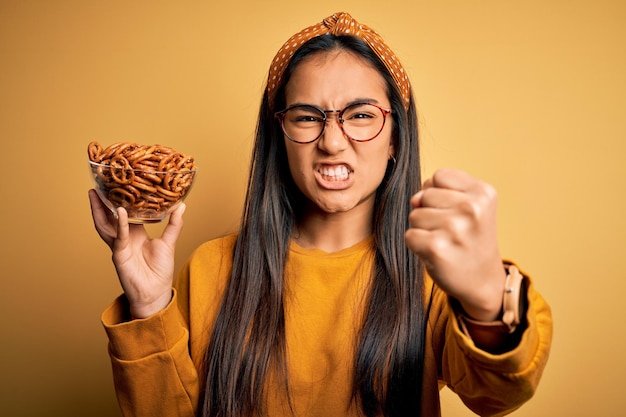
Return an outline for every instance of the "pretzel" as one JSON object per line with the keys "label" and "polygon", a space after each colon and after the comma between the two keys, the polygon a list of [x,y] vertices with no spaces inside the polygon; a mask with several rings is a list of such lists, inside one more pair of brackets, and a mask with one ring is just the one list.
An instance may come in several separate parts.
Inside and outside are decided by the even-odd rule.
{"label": "pretzel", "polygon": [[185,196],[192,184],[196,169],[194,158],[177,151],[170,147],[159,145],[141,145],[131,142],[118,142],[104,148],[98,142],[94,141],[88,144],[87,151],[89,159],[93,164],[92,170],[96,183],[102,195],[115,205],[124,207],[128,212],[129,218],[157,218]]}
{"label": "pretzel", "polygon": [[111,176],[115,182],[122,185],[132,184],[135,178],[135,174],[131,167],[131,166],[127,159],[120,155],[116,155],[111,158],[109,163]]}

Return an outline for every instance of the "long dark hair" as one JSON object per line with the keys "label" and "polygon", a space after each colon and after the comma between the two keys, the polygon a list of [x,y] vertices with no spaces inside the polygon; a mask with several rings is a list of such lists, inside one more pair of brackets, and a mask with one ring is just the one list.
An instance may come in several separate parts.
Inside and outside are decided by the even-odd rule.
{"label": "long dark hair", "polygon": [[412,99],[409,108],[405,108],[399,91],[383,63],[365,43],[355,37],[326,35],[313,38],[300,47],[288,64],[272,106],[265,93],[260,109],[243,215],[233,257],[233,268],[206,354],[206,386],[200,408],[201,415],[207,417],[236,417],[262,413],[266,396],[264,391],[266,379],[270,373],[279,377],[288,393],[283,285],[284,266],[293,229],[305,198],[295,185],[289,172],[282,130],[273,113],[285,106],[284,88],[297,65],[311,54],[340,49],[360,56],[376,68],[385,79],[393,112],[395,161],[390,163],[376,195],[374,214],[375,267],[366,300],[363,323],[358,335],[354,364],[353,399],[359,403],[366,416],[420,416],[426,315],[425,310],[422,269],[418,259],[405,246],[404,233],[408,226],[409,198],[419,190],[421,182],[415,105]]}

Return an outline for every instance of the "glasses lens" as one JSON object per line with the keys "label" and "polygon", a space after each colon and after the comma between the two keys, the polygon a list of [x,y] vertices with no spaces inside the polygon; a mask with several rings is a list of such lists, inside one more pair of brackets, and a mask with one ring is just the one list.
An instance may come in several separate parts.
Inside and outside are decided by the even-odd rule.
{"label": "glasses lens", "polygon": [[382,109],[374,105],[366,103],[360,103],[345,108],[342,115],[343,121],[343,131],[352,139],[358,141],[368,141],[375,138],[381,132],[385,122],[385,116]]}
{"label": "glasses lens", "polygon": [[298,142],[305,143],[314,141],[321,135],[325,121],[325,116],[324,112],[314,106],[300,105],[291,108],[284,113],[283,128],[286,135],[292,140]]}
{"label": "glasses lens", "polygon": [[[357,103],[347,107],[340,113],[342,129],[349,138],[355,141],[368,141],[377,137],[383,129],[385,123],[386,111],[375,105],[367,103]],[[321,136],[327,119],[325,111],[310,105],[298,105],[288,109],[282,113],[282,126],[285,134],[293,141],[301,143],[311,143]],[[336,112],[334,109],[326,112]]]}

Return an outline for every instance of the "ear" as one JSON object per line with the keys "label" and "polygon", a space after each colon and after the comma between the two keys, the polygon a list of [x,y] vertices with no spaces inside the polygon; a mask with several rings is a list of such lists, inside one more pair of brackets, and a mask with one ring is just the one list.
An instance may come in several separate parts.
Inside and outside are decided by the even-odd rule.
{"label": "ear", "polygon": [[388,159],[391,160],[396,161],[395,156],[395,144],[397,140],[396,135],[394,134],[391,139],[390,144],[388,150]]}

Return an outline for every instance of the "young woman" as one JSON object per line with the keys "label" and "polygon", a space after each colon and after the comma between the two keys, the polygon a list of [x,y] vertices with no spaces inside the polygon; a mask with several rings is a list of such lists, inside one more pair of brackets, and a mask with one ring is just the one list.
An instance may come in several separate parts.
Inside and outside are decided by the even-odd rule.
{"label": "young woman", "polygon": [[280,50],[271,66],[260,112],[241,227],[237,234],[220,238],[199,246],[174,281],[174,246],[181,229],[184,206],[173,212],[161,238],[150,239],[141,225],[129,225],[123,208],[115,220],[91,190],[90,197],[95,228],[110,248],[124,293],[102,316],[109,339],[116,390],[124,415],[141,416],[439,416],[439,389],[447,384],[479,415],[503,415],[521,406],[534,393],[548,357],[552,327],[549,307],[517,267],[501,260],[496,237],[496,193],[490,185],[457,170],[439,170],[421,185],[416,114],[409,82],[398,60],[377,33],[345,13],[337,13],[291,37]]}

